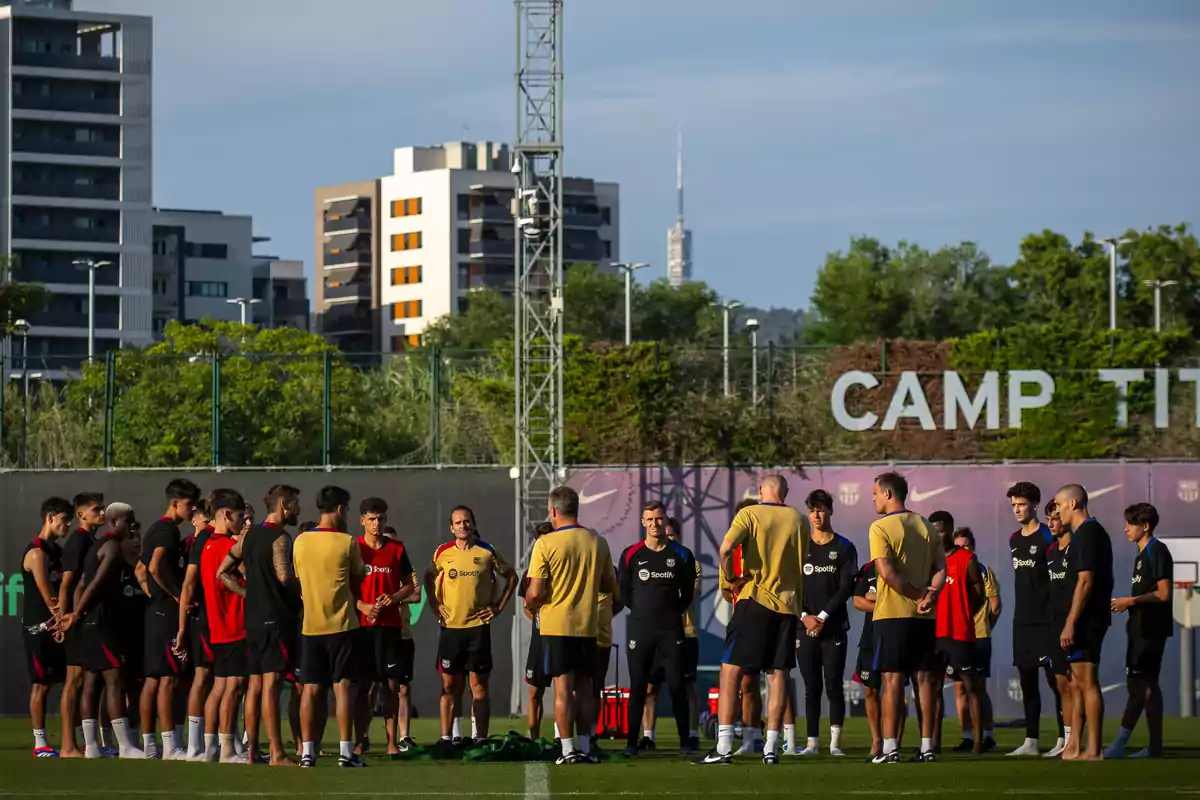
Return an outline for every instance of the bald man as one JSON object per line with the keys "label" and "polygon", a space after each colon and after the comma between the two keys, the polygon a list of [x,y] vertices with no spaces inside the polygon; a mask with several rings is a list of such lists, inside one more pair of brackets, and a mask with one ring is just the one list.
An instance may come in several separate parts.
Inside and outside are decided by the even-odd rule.
{"label": "bald man", "polygon": [[[1080,485],[1072,484],[1057,490],[1055,501],[1061,519],[1073,532],[1070,548],[1067,555],[1067,582],[1074,585],[1070,609],[1060,636],[1060,645],[1066,652],[1071,675],[1070,685],[1073,692],[1070,728],[1074,733],[1062,754],[1062,760],[1099,760],[1103,758],[1101,747],[1104,702],[1098,676],[1103,641],[1111,622],[1111,602],[1114,583],[1112,546],[1109,534],[1089,512],[1087,491]],[[1087,724],[1087,747],[1081,750],[1082,733],[1085,719]]]}
{"label": "bald man", "polygon": [[[732,757],[732,743],[738,692],[744,673],[767,672],[769,689],[768,722],[763,755],[764,764],[778,764],[778,741],[788,690],[788,675],[796,663],[796,640],[803,594],[802,571],[810,536],[808,518],[785,504],[788,488],[783,475],[766,474],[759,481],[760,504],[743,508],[734,518],[720,548],[720,570],[738,600],[727,628],[725,654],[720,674],[719,721],[717,747],[701,761],[706,764],[729,764]],[[735,572],[734,551],[742,547],[742,573]]]}

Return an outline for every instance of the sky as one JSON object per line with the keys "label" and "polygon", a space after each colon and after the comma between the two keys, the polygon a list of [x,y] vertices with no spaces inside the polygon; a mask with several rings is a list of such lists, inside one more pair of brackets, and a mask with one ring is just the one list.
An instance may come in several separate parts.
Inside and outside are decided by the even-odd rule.
{"label": "sky", "polygon": [[[933,247],[965,240],[978,242],[1001,264],[1013,261],[1022,235],[1048,228],[1078,237],[1200,219],[1200,4],[1190,0],[763,0],[565,0],[565,172],[621,183],[621,258],[652,263],[642,277],[665,277],[666,231],[674,221],[674,152],[678,125],[686,132],[687,225],[693,232],[694,275],[728,298],[763,307],[805,308],[823,258],[860,235]],[[151,14],[155,23],[155,205],[206,209],[254,215],[256,234],[272,237],[260,251],[313,262],[313,192],[318,186],[379,177],[390,172],[393,148],[463,139],[511,141],[515,133],[515,14],[510,0],[76,0],[80,9]]]}

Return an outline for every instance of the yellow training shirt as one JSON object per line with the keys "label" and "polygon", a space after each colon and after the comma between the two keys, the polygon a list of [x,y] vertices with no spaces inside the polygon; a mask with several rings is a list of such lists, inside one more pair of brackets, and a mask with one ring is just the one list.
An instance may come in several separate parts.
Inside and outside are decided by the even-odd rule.
{"label": "yellow training shirt", "polygon": [[775,612],[799,616],[803,598],[802,567],[810,536],[809,520],[788,505],[761,503],[743,509],[736,514],[724,542],[742,547],[742,574],[750,579],[739,591],[738,600],[750,599]]}
{"label": "yellow training shirt", "polygon": [[308,636],[328,635],[356,629],[360,627],[355,596],[351,588],[355,575],[358,579],[365,574],[365,568],[357,541],[349,534],[323,529],[312,529],[301,534],[294,540],[293,557],[295,572],[301,588],[303,608],[302,634]]}
{"label": "yellow training shirt", "polygon": [[[924,517],[909,511],[888,513],[871,524],[869,531],[870,557],[872,561],[882,558],[890,560],[903,582],[922,592],[930,584],[935,560],[935,549],[941,547],[938,537]],[[933,619],[933,614],[919,618],[916,601],[895,592],[879,575],[873,620],[912,618]]]}
{"label": "yellow training shirt", "polygon": [[512,571],[489,543],[476,539],[468,547],[460,548],[455,539],[440,546],[432,558],[431,569],[434,575],[438,602],[448,607],[450,614],[444,621],[444,627],[459,629],[476,627],[486,624],[475,616],[483,609],[497,600],[497,574],[506,575]]}
{"label": "yellow training shirt", "polygon": [[989,623],[990,607],[990,598],[1000,596],[1000,584],[994,573],[980,562],[979,566],[984,580],[985,594],[986,600],[975,615],[975,631],[976,639],[990,638],[991,627]]}
{"label": "yellow training shirt", "polygon": [[539,609],[540,632],[544,636],[597,638],[600,626],[599,596],[603,587],[611,592],[616,586],[609,547],[605,539],[589,529],[579,526],[567,526],[543,535],[536,540],[531,554],[529,576],[547,580],[549,584],[549,600]]}

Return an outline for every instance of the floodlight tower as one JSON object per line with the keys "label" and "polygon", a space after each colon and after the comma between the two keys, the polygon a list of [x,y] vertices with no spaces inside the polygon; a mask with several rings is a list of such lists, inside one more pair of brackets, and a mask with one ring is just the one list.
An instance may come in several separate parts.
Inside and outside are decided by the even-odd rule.
{"label": "floodlight tower", "polygon": [[[515,553],[521,564],[527,564],[534,525],[546,519],[549,492],[563,480],[563,231],[562,219],[563,165],[562,113],[563,109],[562,0],[514,0],[517,22],[516,114],[517,130],[512,169],[517,181],[514,201],[515,235],[514,329],[515,395],[514,411]],[[513,631],[514,675],[520,674],[528,624],[521,614],[516,614]],[[521,681],[513,681],[513,710],[522,706]]]}

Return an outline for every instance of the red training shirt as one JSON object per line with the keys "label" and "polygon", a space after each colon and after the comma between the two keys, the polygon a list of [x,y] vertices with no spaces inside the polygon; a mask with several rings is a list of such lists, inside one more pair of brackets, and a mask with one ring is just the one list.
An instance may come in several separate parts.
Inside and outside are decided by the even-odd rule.
{"label": "red training shirt", "polygon": [[[360,600],[372,604],[381,596],[395,594],[412,579],[413,568],[402,543],[385,537],[379,550],[372,548],[362,536],[357,539],[367,574],[360,587]],[[366,614],[359,613],[361,625],[402,628],[401,606],[393,604],[383,609],[372,624]]]}
{"label": "red training shirt", "polygon": [[218,578],[219,567],[237,540],[231,535],[213,533],[205,545],[201,555],[200,568],[211,643],[215,645],[240,641],[246,638],[244,598],[228,590]]}
{"label": "red training shirt", "polygon": [[952,639],[956,641],[971,642],[975,641],[975,624],[970,602],[968,568],[972,555],[967,549],[959,548],[946,557],[947,576],[945,585],[937,603],[937,637]]}

